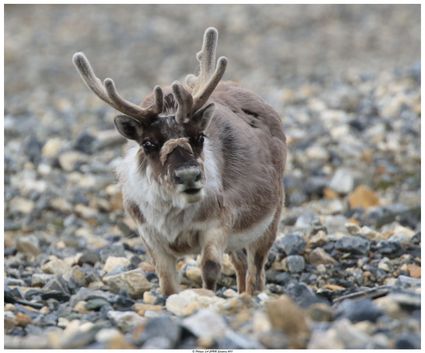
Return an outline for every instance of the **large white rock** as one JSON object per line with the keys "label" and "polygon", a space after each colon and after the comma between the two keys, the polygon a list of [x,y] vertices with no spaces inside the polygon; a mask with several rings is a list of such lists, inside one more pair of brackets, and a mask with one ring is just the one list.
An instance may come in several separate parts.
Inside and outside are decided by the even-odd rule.
{"label": "large white rock", "polygon": [[131,296],[135,298],[142,298],[144,292],[151,288],[151,283],[147,279],[144,272],[138,268],[134,270],[124,272],[114,275],[104,276],[103,281],[109,286],[112,291],[117,292],[124,290]]}
{"label": "large white rock", "polygon": [[218,338],[223,336],[228,328],[222,316],[219,314],[209,309],[200,309],[197,313],[183,320],[183,325],[196,335],[198,337],[202,339],[213,339]]}
{"label": "large white rock", "polygon": [[174,314],[178,316],[187,316],[192,314],[202,308],[209,308],[213,309],[217,307],[217,305],[224,303],[225,299],[215,296],[213,292],[205,290],[198,290],[188,289],[176,294],[169,296],[166,302],[166,309]]}

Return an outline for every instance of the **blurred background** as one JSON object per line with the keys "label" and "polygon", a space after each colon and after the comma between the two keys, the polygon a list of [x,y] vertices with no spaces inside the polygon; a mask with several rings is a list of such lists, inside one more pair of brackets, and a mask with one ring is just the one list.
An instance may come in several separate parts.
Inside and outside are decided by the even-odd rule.
{"label": "blurred background", "polygon": [[166,84],[196,69],[195,53],[199,49],[203,31],[208,26],[215,26],[220,32],[218,54],[229,56],[230,62],[226,76],[260,91],[271,85],[288,85],[295,81],[326,75],[336,76],[348,72],[375,73],[383,70],[412,65],[420,60],[420,7],[413,5],[283,5],[73,5],[7,5],[6,10],[5,31],[6,97],[14,96],[16,92],[33,91],[38,85],[49,86],[49,92],[58,90],[69,91],[78,90],[79,86],[70,58],[75,51],[84,51],[92,61],[100,76],[111,75],[120,83],[120,87],[139,90],[141,96],[157,83]]}
{"label": "blurred background", "polygon": [[[44,336],[44,329],[56,331],[58,315],[65,318],[67,299],[81,287],[109,289],[101,280],[103,264],[109,255],[127,257],[132,268],[139,266],[148,271],[136,258],[144,253],[143,245],[133,231],[133,224],[124,214],[113,170],[123,154],[124,141],[114,129],[113,118],[116,113],[85,87],[71,61],[74,52],[84,51],[99,78],[112,77],[124,97],[138,103],[157,84],[166,85],[198,69],[195,54],[200,48],[204,30],[210,25],[219,30],[218,55],[226,55],[230,61],[224,78],[235,81],[259,94],[279,112],[288,138],[289,152],[285,182],[287,194],[285,217],[281,225],[282,235],[297,230],[307,240],[311,225],[323,224],[330,234],[348,234],[345,225],[349,221],[373,230],[365,235],[377,257],[363,260],[372,267],[359,269],[360,273],[372,272],[373,276],[359,276],[345,270],[349,256],[342,259],[337,238],[325,238],[324,249],[338,260],[338,266],[320,273],[308,264],[291,278],[305,282],[316,292],[320,290],[332,299],[335,293],[321,285],[330,281],[348,291],[361,286],[371,287],[383,284],[401,274],[411,275],[406,266],[420,266],[420,5],[5,5],[5,62],[5,269],[7,285],[24,288],[38,287],[47,299],[52,291],[63,291],[63,296],[55,299],[64,305],[62,314],[52,309],[56,319],[24,311],[34,322],[8,320],[7,333],[12,337],[31,335]],[[414,250],[403,250],[409,257],[392,264],[393,272],[377,271],[378,264],[387,253],[376,250],[377,243],[393,236],[402,232]],[[52,282],[58,273],[66,278],[77,266],[88,281],[73,287],[68,281],[66,290]],[[95,258],[88,270],[85,263],[70,267],[81,253]],[[58,338],[54,343],[42,341],[39,346],[70,348]],[[282,261],[283,253],[277,248],[269,263]],[[8,340],[9,347],[22,347],[29,343]],[[8,292],[9,300],[24,294]],[[268,282],[279,283],[269,271]],[[404,238],[395,238],[399,251]],[[223,287],[234,285],[233,277]]]}

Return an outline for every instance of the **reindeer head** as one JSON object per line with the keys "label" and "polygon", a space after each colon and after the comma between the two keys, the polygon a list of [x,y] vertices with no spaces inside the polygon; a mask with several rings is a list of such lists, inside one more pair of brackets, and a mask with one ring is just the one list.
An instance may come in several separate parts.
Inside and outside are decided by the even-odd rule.
{"label": "reindeer head", "polygon": [[220,57],[215,65],[215,56],[218,34],[215,28],[208,28],[205,32],[201,51],[197,53],[197,59],[200,64],[200,72],[198,76],[188,75],[185,80],[185,86],[177,81],[163,90],[157,85],[152,94],[146,98],[141,106],[132,103],[122,98],[118,92],[112,79],[106,78],[103,83],[95,74],[86,56],[82,53],[74,54],[73,61],[86,85],[101,99],[125,115],[118,115],[114,121],[118,132],[128,139],[136,141],[140,145],[142,157],[147,169],[153,178],[169,192],[176,194],[188,203],[198,202],[202,197],[205,183],[204,167],[204,142],[209,138],[205,132],[213,116],[215,103],[205,104],[223,76],[227,63],[226,57]]}

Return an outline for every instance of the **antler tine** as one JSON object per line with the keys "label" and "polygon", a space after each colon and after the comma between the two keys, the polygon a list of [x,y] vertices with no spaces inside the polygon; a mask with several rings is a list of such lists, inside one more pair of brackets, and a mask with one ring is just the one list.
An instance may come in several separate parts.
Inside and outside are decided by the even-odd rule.
{"label": "antler tine", "polygon": [[194,99],[193,110],[195,111],[203,106],[207,101],[209,97],[217,86],[224,74],[227,64],[227,57],[220,57],[218,61],[216,69],[213,74],[210,78],[208,82],[195,94]]}
{"label": "antler tine", "polygon": [[185,85],[191,90],[193,97],[193,102],[192,111],[195,111],[199,109],[205,104],[223,76],[227,65],[227,58],[223,57],[219,58],[216,65],[216,50],[218,39],[218,32],[214,27],[209,27],[205,31],[201,50],[196,55],[200,65],[200,71],[198,77],[191,74],[187,75],[185,79]]}
{"label": "antler tine", "polygon": [[73,61],[83,80],[86,84],[98,97],[119,111],[134,118],[141,119],[157,114],[162,111],[163,99],[163,94],[161,88],[158,86],[155,87],[155,99],[153,105],[146,109],[143,108],[124,99],[118,92],[112,79],[108,78],[105,79],[103,85],[100,79],[96,76],[86,56],[82,52],[74,53]]}
{"label": "antler tine", "polygon": [[158,114],[162,112],[163,108],[163,92],[161,88],[158,85],[154,87],[154,97],[153,112],[156,114]]}
{"label": "antler tine", "polygon": [[172,90],[175,97],[178,103],[178,108],[176,114],[176,122],[181,123],[187,122],[189,118],[192,111],[193,99],[192,95],[186,90],[180,82],[176,81],[172,84]]}
{"label": "antler tine", "polygon": [[144,109],[124,99],[118,92],[116,88],[113,80],[109,78],[104,79],[104,84],[109,97],[113,104],[115,108],[123,113],[131,116],[137,118],[142,118],[152,113],[152,109]]}
{"label": "antler tine", "polygon": [[201,51],[197,53],[197,58],[200,63],[200,73],[199,77],[201,82],[207,81],[209,74],[213,71],[215,62],[217,42],[218,40],[218,33],[216,29],[212,27],[208,27],[204,34],[203,43]]}
{"label": "antler tine", "polygon": [[191,89],[193,89],[193,88],[196,84],[198,77],[192,74],[188,74],[185,78],[185,85]]}
{"label": "antler tine", "polygon": [[103,85],[101,81],[95,74],[91,66],[89,61],[83,52],[78,52],[73,55],[73,62],[77,69],[81,77],[86,84],[96,95],[107,103],[113,105],[107,94]]}

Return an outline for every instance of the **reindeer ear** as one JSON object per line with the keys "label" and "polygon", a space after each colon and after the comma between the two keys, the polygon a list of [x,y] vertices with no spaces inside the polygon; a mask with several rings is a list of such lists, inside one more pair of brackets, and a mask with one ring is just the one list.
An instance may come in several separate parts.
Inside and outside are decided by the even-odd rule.
{"label": "reindeer ear", "polygon": [[191,120],[191,122],[198,126],[200,130],[206,130],[213,116],[214,111],[215,107],[214,103],[209,104],[203,108],[199,109],[193,116]]}
{"label": "reindeer ear", "polygon": [[141,122],[131,117],[124,115],[120,115],[116,117],[115,116],[114,123],[119,133],[125,137],[125,138],[133,140],[137,140],[139,138],[142,127],[142,126]]}

